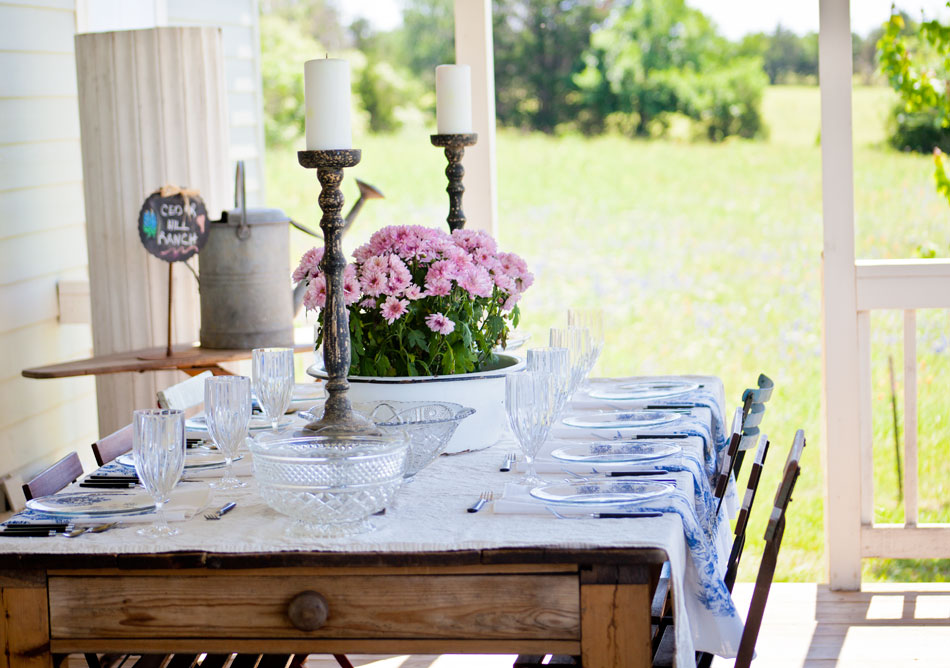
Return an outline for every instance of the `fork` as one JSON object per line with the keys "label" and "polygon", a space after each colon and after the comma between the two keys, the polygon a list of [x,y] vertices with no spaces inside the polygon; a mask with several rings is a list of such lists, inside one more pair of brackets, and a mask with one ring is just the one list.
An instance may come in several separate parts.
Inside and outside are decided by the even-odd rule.
{"label": "fork", "polygon": [[493,500],[493,491],[487,491],[482,493],[477,501],[470,507],[466,510],[470,513],[475,513],[482,509],[487,502]]}
{"label": "fork", "polygon": [[207,520],[220,520],[223,515],[227,513],[231,510],[236,506],[236,502],[231,501],[233,502],[229,502],[220,508],[214,511],[205,514],[204,517]]}
{"label": "fork", "polygon": [[67,538],[74,538],[87,533],[102,533],[116,527],[119,522],[112,522],[103,524],[82,526],[62,533],[61,535]]}

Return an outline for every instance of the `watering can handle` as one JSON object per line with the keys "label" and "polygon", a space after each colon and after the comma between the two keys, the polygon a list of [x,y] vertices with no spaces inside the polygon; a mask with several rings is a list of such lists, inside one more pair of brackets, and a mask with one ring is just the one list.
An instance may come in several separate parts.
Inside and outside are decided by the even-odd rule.
{"label": "watering can handle", "polygon": [[240,210],[240,221],[236,233],[237,237],[242,241],[249,238],[251,231],[247,221],[247,213],[245,183],[245,170],[243,161],[239,160],[236,165],[235,188],[235,208]]}

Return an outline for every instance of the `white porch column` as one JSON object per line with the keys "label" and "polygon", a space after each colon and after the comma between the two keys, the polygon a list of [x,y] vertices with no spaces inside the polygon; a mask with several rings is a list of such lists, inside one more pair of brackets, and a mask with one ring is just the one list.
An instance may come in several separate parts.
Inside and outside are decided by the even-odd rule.
{"label": "white porch column", "polygon": [[855,268],[852,130],[852,61],[849,0],[820,0],[819,73],[821,96],[822,197],[823,209],[822,339],[823,367],[822,405],[823,413],[822,455],[825,480],[825,540],[829,582],[832,589],[858,590],[861,583],[861,546],[860,391],[858,329]]}
{"label": "white porch column", "polygon": [[472,77],[473,129],[478,135],[478,143],[465,149],[463,164],[465,169],[463,207],[467,219],[466,228],[486,230],[495,235],[497,229],[497,184],[495,150],[495,110],[492,23],[491,0],[454,0],[456,63],[470,65]]}

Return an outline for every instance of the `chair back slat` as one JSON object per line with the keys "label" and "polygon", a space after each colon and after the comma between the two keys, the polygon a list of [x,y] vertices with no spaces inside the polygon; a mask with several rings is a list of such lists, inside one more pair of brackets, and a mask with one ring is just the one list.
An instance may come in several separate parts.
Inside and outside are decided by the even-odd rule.
{"label": "chair back slat", "polygon": [[82,466],[76,451],[64,457],[23,485],[23,492],[27,501],[32,499],[56,493],[81,476],[83,472]]}
{"label": "chair back slat", "polygon": [[118,456],[130,451],[132,448],[132,426],[131,424],[124,427],[92,444],[93,453],[97,463],[100,466],[112,461]]}
{"label": "chair back slat", "polygon": [[762,471],[769,447],[770,443],[767,435],[762,435],[748,479],[744,498],[737,517],[734,532],[736,536],[745,532],[756,494]]}
{"label": "chair back slat", "polygon": [[767,436],[763,435],[759,444],[748,480],[742,504],[738,514],[734,531],[735,536],[727,565],[724,581],[729,591],[732,591],[737,575],[740,562],[746,540],[748,521],[755,498],[762,470],[769,447],[769,441]]}
{"label": "chair back slat", "polygon": [[755,389],[751,388],[745,390],[742,396],[743,403],[747,398],[751,398],[754,403],[765,403],[770,399],[774,388],[774,383],[767,375],[760,374],[757,381],[758,388]]}
{"label": "chair back slat", "polygon": [[733,430],[731,438],[721,461],[716,475],[715,484],[714,495],[719,501],[717,508],[721,507],[722,500],[728,488],[728,484],[730,479],[741,439],[742,419],[742,407],[736,409],[733,421]]}
{"label": "chair back slat", "polygon": [[752,597],[734,668],[748,668],[751,664],[769,593],[785,528],[786,513],[793,489],[800,473],[800,462],[805,442],[804,432],[798,429],[789,453],[781,481],[775,497],[774,505],[765,534],[765,546]]}
{"label": "chair back slat", "polygon": [[756,402],[752,404],[748,413],[744,418],[742,422],[742,427],[743,431],[752,428],[757,427],[761,424],[765,409],[765,405],[762,403]]}

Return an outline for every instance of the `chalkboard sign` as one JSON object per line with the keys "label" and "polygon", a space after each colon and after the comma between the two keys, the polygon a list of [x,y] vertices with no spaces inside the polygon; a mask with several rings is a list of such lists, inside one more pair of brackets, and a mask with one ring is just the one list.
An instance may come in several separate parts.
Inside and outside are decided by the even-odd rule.
{"label": "chalkboard sign", "polygon": [[196,191],[185,191],[181,189],[167,186],[147,197],[140,211],[138,221],[140,240],[149,253],[167,262],[173,262],[186,260],[199,252],[208,238],[209,228],[205,205]]}

